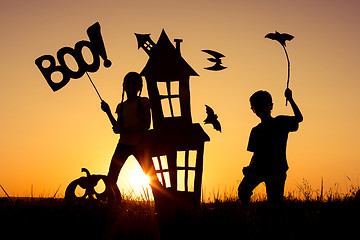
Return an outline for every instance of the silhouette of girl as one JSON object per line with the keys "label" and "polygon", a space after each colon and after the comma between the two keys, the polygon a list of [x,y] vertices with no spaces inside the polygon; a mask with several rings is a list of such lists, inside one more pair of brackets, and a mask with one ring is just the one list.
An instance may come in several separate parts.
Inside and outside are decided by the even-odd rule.
{"label": "silhouette of girl", "polygon": [[[150,113],[150,100],[146,97],[141,97],[141,93],[143,85],[142,78],[137,72],[130,72],[124,77],[123,86],[122,99],[120,104],[118,104],[115,112],[118,116],[116,121],[112,114],[109,105],[104,101],[101,102],[101,108],[108,116],[112,124],[114,133],[121,135],[111,161],[108,174],[108,179],[113,191],[119,192],[117,185],[116,185],[120,171],[128,157],[132,154],[136,158],[146,175],[151,170],[151,166],[147,166],[143,160],[144,158],[144,149],[143,144],[141,144],[145,132],[149,129],[151,120]],[[126,101],[124,101],[125,92],[127,97]]]}

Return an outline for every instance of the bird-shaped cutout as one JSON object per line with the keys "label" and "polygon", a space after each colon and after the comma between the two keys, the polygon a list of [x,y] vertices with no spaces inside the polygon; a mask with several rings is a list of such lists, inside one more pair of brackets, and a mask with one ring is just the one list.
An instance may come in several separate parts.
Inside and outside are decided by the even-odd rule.
{"label": "bird-shaped cutout", "polygon": [[265,35],[265,38],[269,38],[269,39],[278,41],[282,46],[286,46],[286,45],[285,41],[290,41],[295,37],[291,35],[286,33],[280,33],[276,31],[274,32],[276,33],[267,33],[269,34]]}
{"label": "bird-shaped cutout", "polygon": [[215,130],[222,132],[221,131],[221,127],[220,122],[216,119],[218,119],[218,116],[215,114],[213,109],[207,105],[205,105],[206,107],[207,118],[204,120],[204,124],[212,124]]}
{"label": "bird-shaped cutout", "polygon": [[211,50],[201,50],[204,52],[209,54],[215,58],[210,58],[206,59],[208,60],[215,63],[213,66],[204,68],[205,69],[215,71],[219,71],[224,69],[228,67],[221,66],[222,62],[221,58],[226,56],[218,52]]}

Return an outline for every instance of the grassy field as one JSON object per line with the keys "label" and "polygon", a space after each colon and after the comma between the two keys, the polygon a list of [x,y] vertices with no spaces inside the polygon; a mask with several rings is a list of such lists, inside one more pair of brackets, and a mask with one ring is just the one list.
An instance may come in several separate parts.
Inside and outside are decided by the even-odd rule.
{"label": "grassy field", "polygon": [[[297,196],[293,193],[287,195],[284,202],[284,211],[281,217],[275,217],[270,214],[266,200],[261,198],[256,199],[252,202],[249,211],[244,211],[234,197],[215,198],[206,203],[202,203],[199,211],[179,227],[173,225],[174,239],[262,239],[271,237],[278,239],[343,239],[347,237],[358,238],[358,233],[357,229],[360,225],[360,193],[358,188],[351,188],[348,194],[338,194],[331,192],[314,191],[305,184],[303,188],[299,188]],[[20,198],[16,199],[0,198],[0,239],[154,239],[160,239],[158,220],[153,201],[123,200],[121,206],[88,202],[77,204],[68,204],[61,198]]]}

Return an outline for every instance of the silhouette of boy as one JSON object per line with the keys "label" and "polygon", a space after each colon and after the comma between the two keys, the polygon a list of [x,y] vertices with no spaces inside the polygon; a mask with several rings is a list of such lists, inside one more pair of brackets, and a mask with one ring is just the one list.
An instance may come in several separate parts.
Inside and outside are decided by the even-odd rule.
{"label": "silhouette of boy", "polygon": [[281,115],[276,117],[271,117],[271,111],[273,108],[272,97],[267,91],[256,91],[250,98],[251,110],[261,119],[261,123],[254,127],[250,134],[247,150],[254,153],[249,166],[243,168],[244,177],[238,188],[238,195],[242,205],[247,208],[250,202],[252,192],[261,182],[265,182],[267,195],[270,207],[276,212],[280,212],[281,208],[287,171],[288,167],[286,156],[286,147],[289,132],[297,131],[299,123],[303,121],[303,117],[292,96],[292,92],[288,87],[285,92],[285,97],[290,104],[294,112],[294,116],[285,116]]}

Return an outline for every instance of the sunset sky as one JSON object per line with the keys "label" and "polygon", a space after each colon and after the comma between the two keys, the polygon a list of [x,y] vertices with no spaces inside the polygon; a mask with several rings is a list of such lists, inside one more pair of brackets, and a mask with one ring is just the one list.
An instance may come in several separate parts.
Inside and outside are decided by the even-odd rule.
{"label": "sunset sky", "polygon": [[[274,103],[273,116],[281,114],[292,115],[291,106],[285,106],[284,92],[286,87],[287,67],[285,55],[281,45],[264,37],[267,33],[277,31],[292,34],[295,38],[286,44],[291,63],[290,87],[293,91],[294,98],[304,116],[304,121],[297,132],[289,135],[287,156],[290,167],[286,184],[286,191],[296,190],[305,178],[315,189],[319,187],[323,177],[325,189],[339,187],[339,191],[347,192],[351,184],[360,186],[360,153],[359,146],[360,126],[360,76],[360,26],[360,2],[356,0],[334,1],[330,0],[276,1],[204,1],[189,0],[175,1],[107,1],[35,1],[15,1],[3,0],[0,4],[1,53],[0,90],[1,101],[0,136],[0,183],[11,196],[29,196],[32,185],[35,196],[52,196],[60,186],[59,195],[64,195],[66,187],[71,181],[83,175],[80,168],[85,167],[92,173],[106,174],[110,161],[118,140],[118,135],[113,134],[110,123],[100,108],[100,101],[86,76],[69,82],[65,87],[56,92],[52,91],[34,62],[36,58],[46,54],[55,56],[59,49],[66,46],[73,47],[79,40],[87,40],[86,29],[96,22],[100,23],[108,57],[113,63],[110,68],[102,67],[91,76],[103,99],[108,102],[113,112],[121,99],[123,76],[130,71],[142,71],[149,57],[142,49],[138,50],[134,33],[150,33],[152,40],[156,43],[163,28],[171,40],[178,38],[184,39],[181,45],[182,56],[200,76],[190,78],[191,104],[193,122],[200,124],[212,140],[205,144],[203,187],[207,195],[235,191],[242,178],[242,168],[248,165],[252,154],[246,151],[250,129],[260,121],[250,109],[249,98],[255,91],[262,89],[272,93]],[[202,49],[215,50],[224,54],[223,64],[227,69],[217,72],[204,70],[211,65]],[[205,104],[211,106],[218,115],[222,126],[222,133],[215,131],[212,126],[202,124],[206,116]],[[139,167],[134,159],[129,159],[121,173],[119,184],[120,190],[131,182],[133,170]],[[143,97],[148,95],[145,87]],[[0,196],[6,195],[0,190]]]}

